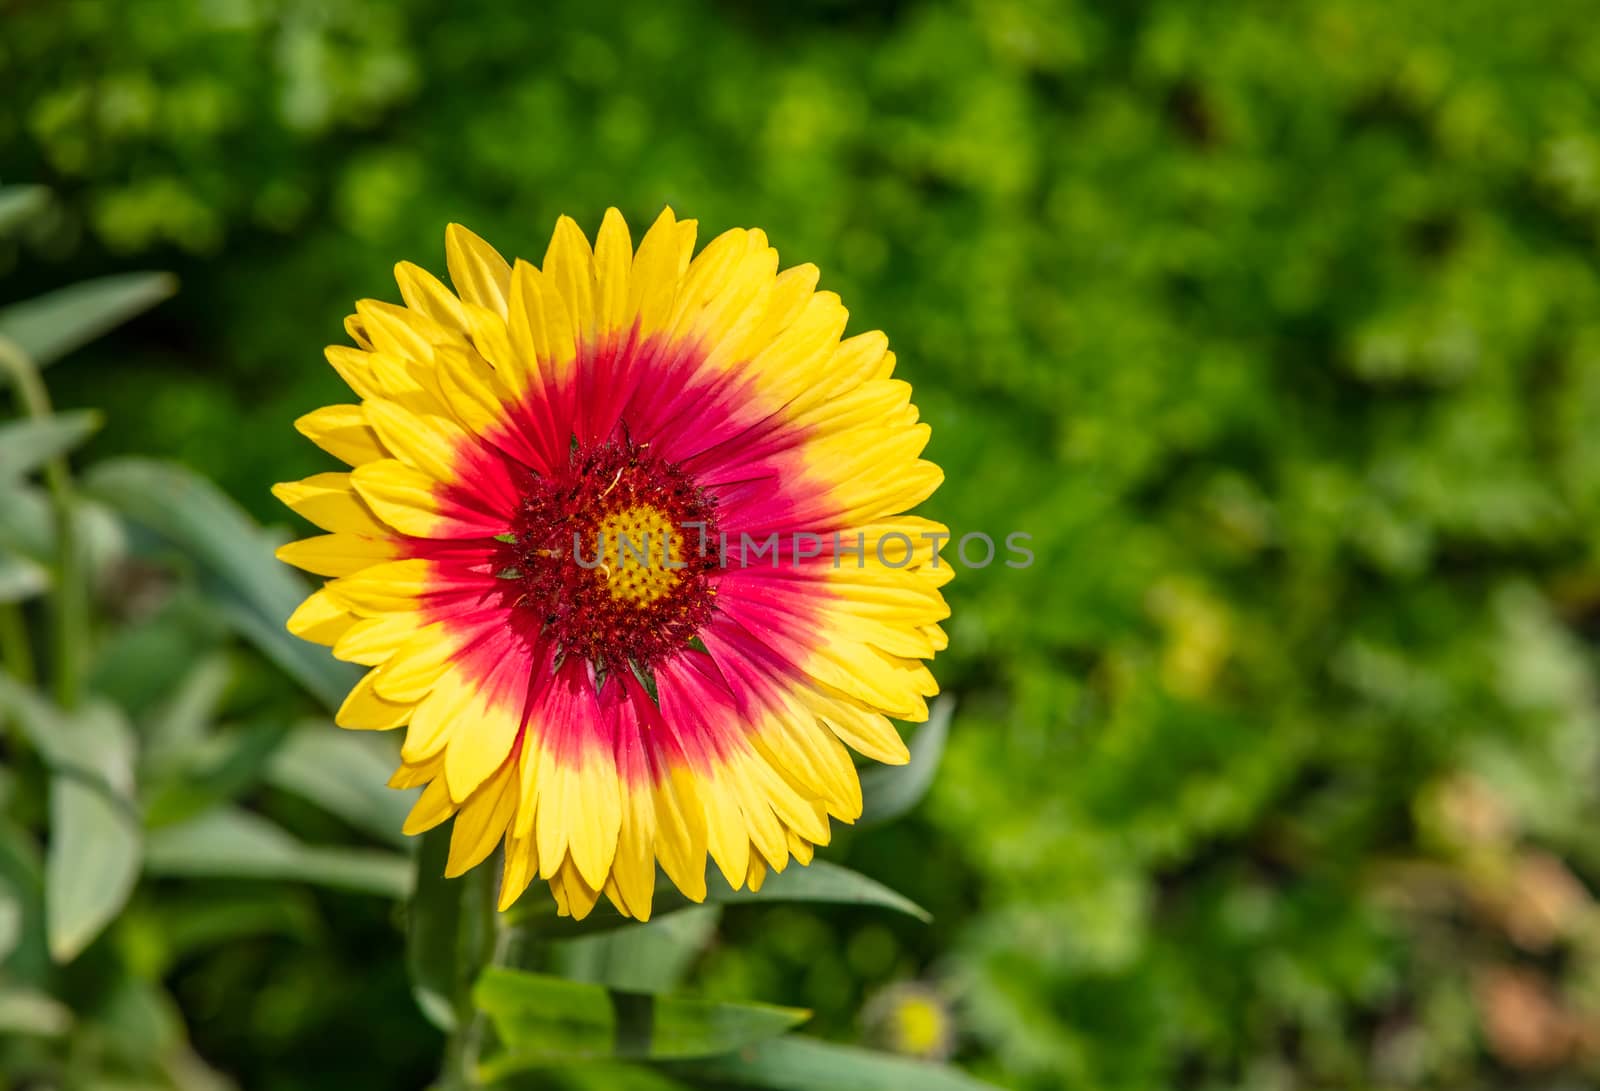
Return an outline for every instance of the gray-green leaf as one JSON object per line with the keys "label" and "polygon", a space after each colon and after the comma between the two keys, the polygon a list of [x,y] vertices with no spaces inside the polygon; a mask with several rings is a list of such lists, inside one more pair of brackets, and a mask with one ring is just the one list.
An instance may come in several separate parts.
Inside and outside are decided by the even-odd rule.
{"label": "gray-green leaf", "polygon": [[177,279],[166,273],[136,272],[103,277],[75,284],[0,310],[0,335],[16,343],[35,365],[42,368],[170,297],[177,289]]}
{"label": "gray-green leaf", "polygon": [[75,448],[96,431],[102,423],[102,415],[92,409],[59,413],[48,417],[23,419],[0,423],[0,480],[19,478],[30,473],[50,460]]}
{"label": "gray-green leaf", "polygon": [[398,762],[397,744],[393,739],[372,733],[345,731],[327,721],[302,725],[287,736],[273,753],[266,770],[267,782],[314,803],[357,828],[399,847],[409,842],[401,829],[417,794],[417,790],[398,791],[386,785]]}
{"label": "gray-green leaf", "polygon": [[86,477],[83,488],[192,557],[228,621],[247,639],[328,706],[336,709],[360,676],[359,668],[333,659],[326,651],[293,637],[284,627],[288,617],[310,592],[302,580],[273,557],[273,547],[261,529],[223,493],[205,479],[176,464],[129,458],[102,462]]}
{"label": "gray-green leaf", "polygon": [[140,859],[140,833],[133,798],[134,738],[131,730],[119,708],[99,701],[69,715],[61,714],[48,728],[52,735],[50,807],[51,824],[46,862],[46,914],[50,953],[59,963],[74,959],[122,909],[136,882]]}
{"label": "gray-green leaf", "polygon": [[325,847],[305,844],[265,818],[235,808],[220,807],[188,821],[149,832],[145,849],[145,870],[152,875],[301,881],[395,898],[405,898],[412,885],[410,861],[400,855],[384,851]]}

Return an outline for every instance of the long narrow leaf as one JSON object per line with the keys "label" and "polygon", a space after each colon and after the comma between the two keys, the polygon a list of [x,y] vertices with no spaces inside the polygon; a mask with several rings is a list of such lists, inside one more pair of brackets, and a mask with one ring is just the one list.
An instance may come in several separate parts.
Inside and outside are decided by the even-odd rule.
{"label": "long narrow leaf", "polygon": [[360,675],[357,667],[334,660],[325,650],[293,638],[283,626],[308,591],[302,580],[275,559],[267,536],[227,497],[205,479],[176,464],[140,459],[119,459],[100,464],[85,479],[85,489],[193,558],[235,629],[328,706],[337,708]]}
{"label": "long narrow leaf", "polygon": [[719,1056],[662,1066],[667,1072],[697,1081],[710,1080],[744,1087],[790,1091],[997,1091],[992,1085],[979,1081],[953,1068],[929,1064],[887,1054],[790,1035]]}
{"label": "long narrow leaf", "polygon": [[646,923],[602,933],[577,936],[555,945],[555,967],[567,979],[601,984],[614,988],[660,991],[678,986],[689,966],[710,941],[720,919],[721,908],[713,905],[695,906],[654,919]]}
{"label": "long narrow leaf", "polygon": [[46,187],[34,185],[0,186],[0,236],[12,234],[30,218],[36,215],[49,205],[50,194]]}
{"label": "long narrow leaf", "polygon": [[0,423],[0,480],[19,478],[33,471],[55,457],[71,450],[80,444],[100,427],[103,417],[92,409],[60,413],[37,419],[25,419]]}
{"label": "long narrow leaf", "polygon": [[[739,904],[757,902],[808,902],[870,906],[893,910],[927,922],[932,917],[919,905],[880,883],[841,866],[818,860],[806,867],[793,862],[784,873],[769,875],[761,891],[733,890],[714,867],[707,870],[707,904]],[[631,923],[602,900],[583,922],[557,916],[551,903],[542,899],[532,903],[517,920],[537,932],[554,937],[574,936],[614,929]],[[652,920],[695,905],[664,878],[657,883]]]}
{"label": "long narrow leaf", "polygon": [[373,733],[345,731],[326,721],[299,726],[284,739],[271,757],[266,772],[268,783],[307,799],[359,829],[401,848],[410,840],[400,831],[417,794],[417,790],[397,791],[385,783],[398,763],[397,742]]}
{"label": "long narrow leaf", "polygon": [[0,335],[16,343],[37,367],[44,367],[170,297],[177,289],[177,279],[166,273],[137,272],[104,277],[79,283],[0,310]]}
{"label": "long narrow leaf", "polygon": [[485,971],[473,994],[478,1007],[488,1015],[506,1051],[483,1065],[483,1076],[493,1079],[524,1068],[582,1060],[613,1059],[669,1059],[709,1056],[747,1047],[780,1034],[809,1018],[807,1011],[766,1005],[721,1003],[652,993],[618,991],[550,976],[493,968]]}
{"label": "long narrow leaf", "polygon": [[864,808],[857,827],[887,822],[912,810],[926,794],[933,781],[942,757],[956,702],[947,696],[937,699],[932,705],[928,719],[909,741],[910,761],[902,766],[876,766],[862,773],[861,780]]}
{"label": "long narrow leaf", "polygon": [[322,847],[304,844],[266,819],[244,811],[223,807],[183,823],[150,831],[145,846],[145,870],[152,875],[165,876],[292,880],[398,898],[407,896],[412,884],[410,861],[396,854],[382,851]]}

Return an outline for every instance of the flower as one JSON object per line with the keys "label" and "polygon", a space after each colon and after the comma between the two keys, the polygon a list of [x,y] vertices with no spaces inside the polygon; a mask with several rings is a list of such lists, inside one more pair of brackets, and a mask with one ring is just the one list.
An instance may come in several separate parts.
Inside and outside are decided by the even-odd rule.
{"label": "flower", "polygon": [[925,1060],[943,1061],[948,1059],[954,1049],[956,1037],[955,1021],[949,1005],[937,989],[926,983],[907,981],[889,986],[872,998],[863,1013],[868,1038],[887,1050]]}
{"label": "flower", "polygon": [[314,410],[296,427],[352,469],[276,486],[277,497],[327,533],[283,546],[279,558],[329,580],[289,618],[290,631],[368,669],[335,716],[346,729],[406,729],[393,787],[426,785],[403,828],[414,835],[454,818],[446,875],[462,874],[505,843],[500,908],[511,905],[535,877],[549,881],[560,912],[583,918],[603,892],[622,914],[648,920],[657,863],[689,898],[704,898],[707,852],[733,887],[751,887],[830,840],[830,817],[852,822],[863,806],[849,747],[881,762],[905,762],[909,754],[888,717],[920,722],[937,687],[924,661],[945,646],[941,525],[903,514],[938,488],[943,472],[919,456],[929,438],[880,332],[841,339],[848,313],[808,264],[782,271],[762,231],[728,230],[691,260],[696,225],[664,211],[634,251],[624,218],[608,210],[593,248],[572,219],[559,220],[541,267],[506,260],[460,225],[446,230],[447,266],[456,291],[409,262],[395,270],[405,306],[362,300],[345,326],[358,347],[329,347],[326,357],[361,401]]}

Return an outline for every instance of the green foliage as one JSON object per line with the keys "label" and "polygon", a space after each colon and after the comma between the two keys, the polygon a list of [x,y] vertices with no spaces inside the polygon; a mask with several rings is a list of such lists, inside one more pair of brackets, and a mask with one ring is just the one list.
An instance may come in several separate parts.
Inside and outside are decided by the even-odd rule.
{"label": "green foliage", "polygon": [[[1268,6],[1054,0],[846,5],[491,4],[60,2],[2,5],[0,176],[50,182],[62,199],[28,218],[27,244],[87,275],[126,253],[179,268],[186,292],[137,332],[51,372],[67,403],[111,410],[97,450],[169,455],[202,467],[254,515],[275,517],[266,486],[324,468],[287,422],[342,394],[317,355],[356,296],[387,296],[388,267],[403,256],[440,269],[442,224],[460,221],[534,261],[558,212],[592,227],[613,202],[638,226],[667,201],[710,233],[735,223],[765,226],[789,262],[816,261],[864,328],[888,330],[948,478],[929,511],[963,532],[1030,532],[1034,566],[961,572],[940,680],[962,702],[932,794],[905,822],[840,838],[840,858],[933,911],[931,930],[873,913],[730,912],[692,978],[707,996],[764,998],[815,1010],[812,1032],[850,1039],[865,995],[906,977],[935,976],[953,1000],[960,1058],[1017,1087],[1506,1086],[1522,1068],[1573,1084],[1594,1080],[1593,1020],[1590,884],[1598,881],[1593,623],[1600,598],[1600,266],[1600,53],[1582,5],[1366,0]],[[250,1044],[251,1008],[207,1032],[261,1086],[314,1086],[291,1060],[331,1009],[304,998],[271,1013],[280,1050]],[[48,512],[34,496],[26,529],[0,507],[0,587],[44,588]],[[1577,885],[1548,934],[1508,925],[1536,859],[1555,859]],[[180,597],[93,669],[112,674],[148,640],[212,647]],[[229,562],[196,540],[222,508],[187,530],[163,525],[169,492],[150,492],[146,522],[212,580]],[[298,718],[250,659],[232,704]],[[264,644],[263,593],[242,586],[223,628]],[[267,654],[319,694],[344,686],[288,644]],[[229,951],[192,973],[193,989],[212,996],[244,971]],[[324,981],[340,953],[324,943],[276,982]],[[1538,1009],[1548,1042],[1518,1051],[1505,1020]],[[402,987],[374,1002],[371,1017],[413,1018]],[[341,937],[393,949],[383,921]],[[37,293],[20,272],[0,296]]]}

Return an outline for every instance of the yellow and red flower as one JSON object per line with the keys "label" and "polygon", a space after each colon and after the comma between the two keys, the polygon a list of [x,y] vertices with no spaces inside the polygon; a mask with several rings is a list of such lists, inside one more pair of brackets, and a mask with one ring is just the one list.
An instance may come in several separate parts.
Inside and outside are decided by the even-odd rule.
{"label": "yellow and red flower", "polygon": [[453,291],[409,262],[396,267],[404,306],[363,300],[345,326],[358,347],[329,347],[328,360],[361,400],[308,413],[298,429],[352,469],[277,486],[278,498],[328,533],[283,546],[281,559],[328,579],[290,618],[289,630],[369,669],[335,717],[347,729],[407,728],[394,787],[426,785],[404,828],[418,834],[454,816],[447,875],[476,866],[504,840],[503,909],[536,877],[549,881],[561,912],[584,917],[603,892],[622,914],[648,919],[657,863],[687,896],[704,898],[707,853],[734,887],[752,887],[830,839],[829,816],[852,822],[863,806],[849,747],[881,762],[905,762],[908,752],[888,717],[920,722],[937,687],[924,662],[945,646],[943,586],[952,572],[936,553],[943,526],[904,513],[936,490],[943,473],[919,456],[929,438],[880,332],[841,339],[848,313],[808,264],[778,272],[778,256],[760,230],[728,230],[691,260],[696,227],[665,210],[635,250],[621,215],[609,210],[593,247],[570,218],[559,221],[541,267],[507,261],[474,234],[453,224],[445,235]]}

